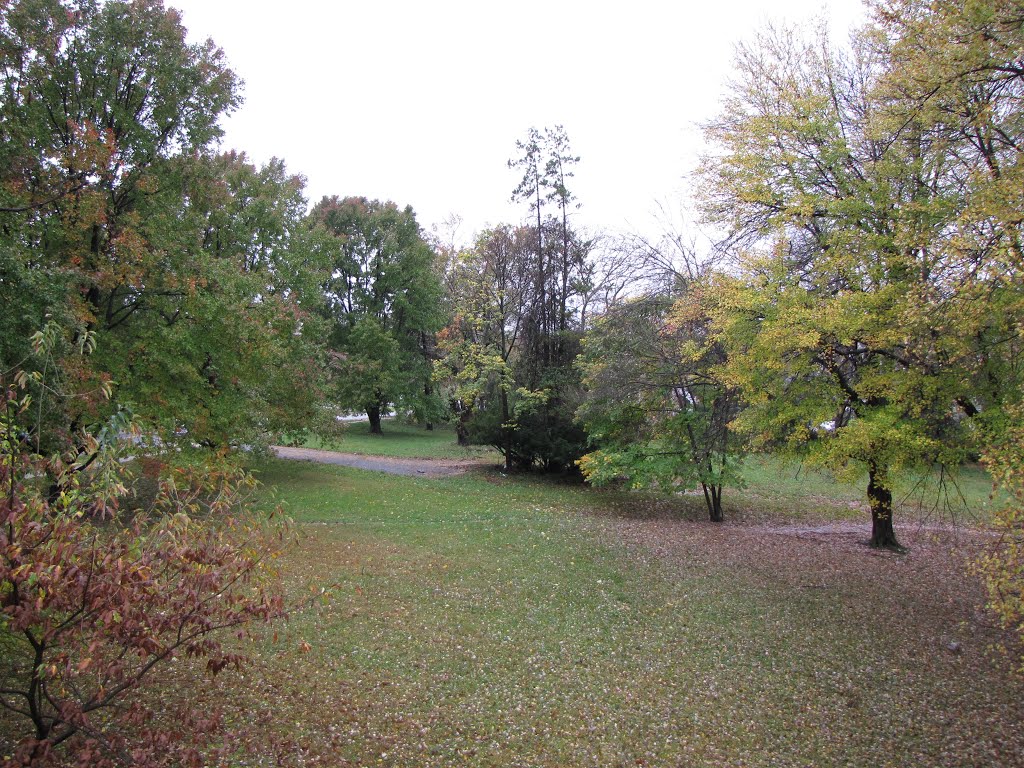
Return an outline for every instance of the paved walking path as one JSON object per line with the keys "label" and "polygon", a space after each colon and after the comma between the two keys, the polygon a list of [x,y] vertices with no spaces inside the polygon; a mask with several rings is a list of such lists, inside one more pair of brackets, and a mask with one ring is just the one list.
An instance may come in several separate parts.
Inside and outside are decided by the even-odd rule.
{"label": "paved walking path", "polygon": [[458,475],[472,468],[487,464],[478,460],[440,459],[421,459],[374,456],[294,447],[274,446],[272,448],[279,458],[345,466],[400,475],[434,477]]}

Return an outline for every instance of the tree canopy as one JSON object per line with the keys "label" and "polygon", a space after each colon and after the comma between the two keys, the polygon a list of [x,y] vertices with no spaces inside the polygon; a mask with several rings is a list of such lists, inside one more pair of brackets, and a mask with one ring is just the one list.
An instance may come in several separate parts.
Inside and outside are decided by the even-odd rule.
{"label": "tree canopy", "polygon": [[[288,175],[280,160],[257,170],[240,154],[214,155],[219,119],[239,105],[238,82],[213,43],[188,44],[178,14],[156,1],[65,3],[28,0],[7,4],[0,31],[4,97],[1,104],[0,241],[5,278],[0,286],[7,309],[1,319],[0,366],[7,369],[27,357],[29,335],[53,317],[78,336],[95,331],[98,353],[82,364],[82,374],[117,382],[114,403],[131,404],[139,420],[166,439],[186,430],[192,442],[211,445],[258,441],[268,431],[309,415],[294,394],[300,392],[315,400],[314,332],[311,262],[298,234],[305,207],[302,178]],[[75,413],[63,417],[74,428]]]}
{"label": "tree canopy", "polygon": [[[511,198],[528,204],[530,223],[516,227],[504,225],[482,232],[475,244],[448,265],[454,318],[444,332],[442,346],[449,358],[438,364],[439,377],[452,385],[462,433],[475,442],[493,445],[504,454],[506,466],[540,466],[548,470],[569,469],[584,451],[585,435],[573,416],[581,395],[579,373],[573,368],[592,291],[590,253],[593,243],[572,227],[568,213],[574,198],[567,185],[578,157],[572,156],[567,135],[561,125],[541,131],[534,128],[515,146],[521,155],[509,161],[509,168],[523,172]],[[546,212],[551,206],[558,212],[557,217]]]}
{"label": "tree canopy", "polygon": [[686,275],[679,273],[673,290],[653,292],[610,306],[587,333],[577,365],[582,370],[586,396],[577,414],[585,426],[593,449],[578,462],[586,478],[596,486],[625,479],[636,489],[656,485],[668,491],[700,487],[712,522],[723,521],[722,487],[736,483],[741,443],[730,424],[739,411],[739,392],[722,378],[719,371],[726,361],[725,347],[712,329],[713,286],[709,272],[698,268]]}
{"label": "tree canopy", "polygon": [[715,321],[729,350],[728,379],[743,391],[748,406],[737,422],[761,445],[797,451],[851,475],[867,470],[875,546],[898,546],[892,527],[891,471],[910,465],[958,465],[969,453],[973,435],[965,420],[997,403],[996,365],[977,342],[1003,336],[1007,329],[1003,290],[981,272],[976,249],[953,248],[959,216],[974,198],[960,167],[949,159],[948,146],[918,112],[909,119],[893,83],[898,79],[890,41],[870,28],[856,36],[849,51],[836,48],[823,32],[809,41],[788,30],[770,30],[738,51],[738,81],[720,119],[708,127],[708,137],[723,149],[707,161],[704,209],[711,220],[730,228],[729,246],[738,256],[738,271],[720,283],[725,296]]}
{"label": "tree canopy", "polygon": [[330,267],[325,285],[334,371],[332,393],[339,407],[367,412],[373,433],[381,430],[380,417],[393,406],[416,411],[433,412],[429,352],[434,334],[442,325],[440,281],[434,269],[434,253],[424,239],[411,207],[400,208],[394,203],[352,197],[341,199],[333,197],[321,200],[312,210],[309,220],[328,237],[321,239]]}

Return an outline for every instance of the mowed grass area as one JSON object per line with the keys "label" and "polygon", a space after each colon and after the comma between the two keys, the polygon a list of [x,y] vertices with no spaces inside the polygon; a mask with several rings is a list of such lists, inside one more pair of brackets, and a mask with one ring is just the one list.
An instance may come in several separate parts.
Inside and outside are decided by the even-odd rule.
{"label": "mowed grass area", "polygon": [[[857,482],[839,482],[828,471],[767,455],[750,455],[742,461],[743,488],[727,488],[724,498],[727,514],[747,520],[762,518],[816,519],[822,515],[822,506],[829,507],[828,515],[840,520],[861,520],[866,509],[866,475]],[[989,521],[993,504],[1001,503],[1002,497],[990,500],[993,490],[990,476],[977,466],[969,465],[952,474],[935,471],[909,471],[896,474],[894,493],[898,519],[915,523],[973,525]],[[383,423],[383,435],[370,434],[367,421],[348,422],[341,430],[338,437],[327,439],[309,434],[296,441],[304,447],[361,454],[408,458],[458,459],[501,462],[500,453],[488,446],[459,446],[451,425],[439,424],[431,431],[395,418]]]}
{"label": "mowed grass area", "polygon": [[[726,489],[723,499],[727,512],[731,509],[734,517],[749,519],[817,520],[824,516],[838,520],[863,521],[869,509],[866,498],[867,474],[854,481],[838,481],[829,471],[767,455],[752,455],[744,458],[741,472],[744,482],[743,489]],[[895,525],[912,524],[976,526],[990,521],[993,509],[1004,502],[1006,497],[998,491],[994,496],[992,478],[978,465],[966,465],[953,472],[928,469],[895,473],[894,478]]]}
{"label": "mowed grass area", "polygon": [[273,461],[255,467],[298,524],[299,541],[283,565],[290,587],[299,595],[311,584],[336,584],[329,604],[294,617],[256,649],[259,662],[240,677],[222,675],[219,689],[241,718],[268,711],[263,727],[291,742],[284,764],[419,766],[1024,766],[1024,687],[992,649],[1000,637],[983,622],[978,584],[964,576],[962,560],[974,547],[970,534],[937,540],[922,530],[903,535],[912,550],[905,556],[874,552],[861,544],[862,535],[821,536],[772,532],[754,509],[745,515],[759,523],[714,525],[701,521],[699,500],[687,497],[670,502],[486,472],[433,480],[376,474],[345,468]]}
{"label": "mowed grass area", "polygon": [[352,421],[339,426],[337,435],[327,439],[314,435],[296,436],[295,442],[303,447],[326,450],[404,458],[468,459],[493,459],[496,463],[500,461],[500,455],[492,448],[485,446],[458,446],[453,426],[438,423],[433,430],[427,430],[421,425],[410,424],[398,419],[386,419],[382,425],[382,435],[370,434],[368,421]]}

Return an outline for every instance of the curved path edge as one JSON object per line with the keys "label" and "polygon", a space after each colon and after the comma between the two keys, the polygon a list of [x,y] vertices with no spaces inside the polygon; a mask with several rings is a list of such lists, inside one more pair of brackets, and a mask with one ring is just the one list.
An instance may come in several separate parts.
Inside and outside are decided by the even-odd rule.
{"label": "curved path edge", "polygon": [[278,458],[284,459],[345,466],[400,475],[431,477],[440,477],[457,475],[475,467],[485,466],[486,462],[471,460],[421,459],[365,455],[296,447],[272,446],[272,450]]}

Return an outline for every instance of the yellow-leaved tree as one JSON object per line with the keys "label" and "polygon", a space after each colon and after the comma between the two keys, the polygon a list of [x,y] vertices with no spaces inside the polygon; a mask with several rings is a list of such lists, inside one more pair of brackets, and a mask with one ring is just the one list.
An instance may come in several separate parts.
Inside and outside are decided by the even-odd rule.
{"label": "yellow-leaved tree", "polygon": [[[916,120],[941,147],[945,161],[961,181],[960,193],[941,227],[934,230],[929,244],[932,251],[953,254],[964,264],[956,290],[960,314],[959,335],[974,349],[968,365],[973,372],[985,371],[990,398],[968,397],[963,406],[976,419],[983,457],[995,481],[1007,491],[1008,502],[996,512],[993,523],[999,537],[978,563],[988,585],[990,606],[1006,628],[1024,636],[1024,410],[1020,382],[1021,325],[1024,318],[1024,253],[1021,236],[1024,202],[1024,7],[1012,0],[971,0],[967,2],[895,0],[874,6],[876,22],[892,42],[892,64],[885,84],[892,97],[892,110],[905,124]],[[999,322],[978,323],[994,314]]]}
{"label": "yellow-leaved tree", "polygon": [[[721,281],[715,324],[729,352],[724,379],[743,391],[747,407],[736,422],[756,443],[800,455],[852,477],[866,471],[874,547],[899,548],[892,519],[892,472],[907,466],[957,466],[1005,424],[1006,406],[1020,390],[1015,360],[1020,302],[1018,219],[1021,185],[1003,184],[1001,178],[1016,175],[1020,143],[1018,75],[1007,76],[1013,84],[964,86],[979,102],[956,120],[952,108],[965,95],[952,84],[946,107],[931,101],[948,83],[927,84],[928,63],[920,58],[944,36],[928,3],[909,2],[877,8],[876,22],[852,36],[849,46],[836,46],[823,30],[810,37],[792,30],[769,30],[738,51],[736,83],[721,115],[706,131],[719,150],[705,162],[704,215],[730,233],[723,246],[735,259],[735,270]],[[1010,45],[990,63],[992,73],[1016,66]],[[912,37],[928,33],[928,46]]]}

